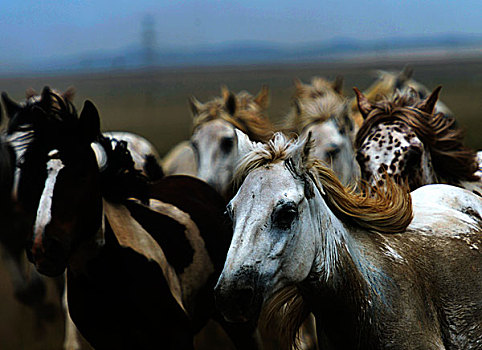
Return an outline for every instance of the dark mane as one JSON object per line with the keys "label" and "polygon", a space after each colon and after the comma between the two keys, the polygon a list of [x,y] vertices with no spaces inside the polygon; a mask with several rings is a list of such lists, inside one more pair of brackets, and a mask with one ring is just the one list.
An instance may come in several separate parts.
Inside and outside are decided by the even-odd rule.
{"label": "dark mane", "polygon": [[114,138],[99,136],[99,142],[106,152],[107,158],[107,163],[106,168],[101,171],[101,185],[103,197],[113,202],[120,202],[129,198],[134,197],[144,202],[148,200],[148,186],[149,182],[147,177],[143,175],[141,170],[135,169],[133,159],[125,141],[120,141]]}
{"label": "dark mane", "polygon": [[36,114],[42,112],[47,117],[46,122],[54,122],[56,121],[66,123],[73,122],[78,119],[76,108],[68,99],[64,99],[57,91],[44,88],[42,95],[30,98],[23,104],[21,112],[20,112],[9,121],[8,130],[9,133],[19,128],[26,129],[21,126],[31,125],[34,126],[40,119],[34,119]]}
{"label": "dark mane", "polygon": [[462,141],[464,135],[462,130],[457,127],[454,119],[441,113],[429,114],[419,109],[422,101],[410,94],[396,95],[392,101],[384,100],[376,103],[357,133],[355,143],[355,148],[360,148],[374,126],[383,123],[400,121],[411,127],[422,142],[427,145],[430,152],[434,169],[438,177],[449,183],[455,184],[462,180],[471,181],[480,180],[475,174],[478,168],[476,152],[464,146]]}
{"label": "dark mane", "polygon": [[[78,126],[78,114],[73,104],[56,91],[45,87],[41,95],[29,99],[23,104],[22,109],[10,122],[8,129],[9,134],[13,134],[9,141],[13,147],[19,147],[26,150],[31,144],[60,145],[69,143]],[[127,142],[105,137],[99,132],[96,140],[106,152],[107,163],[101,174],[102,195],[112,201],[119,201],[134,197],[144,201],[146,197],[148,180],[140,171],[135,169],[133,159],[127,147]],[[18,136],[14,135],[18,131]]]}

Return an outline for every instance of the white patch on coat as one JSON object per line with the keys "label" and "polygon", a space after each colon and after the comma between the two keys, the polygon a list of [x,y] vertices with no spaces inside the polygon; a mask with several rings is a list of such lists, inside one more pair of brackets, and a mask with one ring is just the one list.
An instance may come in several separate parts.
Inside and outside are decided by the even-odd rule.
{"label": "white patch on coat", "polygon": [[93,150],[95,154],[99,170],[99,172],[102,172],[107,167],[107,163],[108,159],[107,160],[107,155],[104,148],[98,143],[94,142],[95,143],[91,143],[91,147]]}
{"label": "white patch on coat", "polygon": [[414,217],[407,230],[416,230],[430,234],[445,235],[453,236],[458,234],[469,233],[480,229],[480,219],[482,216],[482,198],[464,189],[450,185],[440,184],[424,185],[411,193],[412,199]]}
{"label": "white patch on coat", "polygon": [[384,244],[382,245],[384,252],[384,254],[392,259],[397,262],[404,262],[405,260],[398,252],[389,245],[388,244]]}
{"label": "white patch on coat", "polygon": [[38,208],[36,219],[34,226],[34,237],[37,237],[42,234],[46,226],[51,220],[51,210],[53,193],[55,186],[57,177],[61,169],[63,169],[64,165],[60,159],[50,159],[47,163],[47,178],[45,184],[44,189],[41,196]]}
{"label": "white patch on coat", "polygon": [[[131,154],[134,162],[134,166],[136,170],[144,171],[145,157],[152,154],[158,163],[162,162],[161,161],[159,154],[156,149],[148,140],[141,136],[129,132],[113,131],[110,132],[104,132],[103,135],[109,138],[113,141],[115,140],[119,141],[123,141],[127,142],[127,148]],[[114,142],[112,146],[115,146]]]}

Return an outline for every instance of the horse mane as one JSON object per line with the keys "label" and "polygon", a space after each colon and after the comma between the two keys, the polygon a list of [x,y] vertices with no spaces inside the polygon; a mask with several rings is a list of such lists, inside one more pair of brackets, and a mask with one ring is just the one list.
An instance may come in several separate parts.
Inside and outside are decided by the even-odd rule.
{"label": "horse mane", "polygon": [[293,104],[294,106],[286,118],[284,128],[289,131],[299,133],[308,126],[317,123],[322,123],[333,117],[343,122],[341,116],[348,113],[347,102],[344,96],[338,92],[334,90],[332,82],[320,77],[313,77],[310,85],[304,84],[298,81],[296,91],[293,97]]}
{"label": "horse mane", "polygon": [[307,99],[298,101],[300,107],[302,112],[298,114],[296,113],[291,113],[288,120],[289,128],[300,132],[310,125],[325,122],[331,118],[334,118],[343,123],[341,116],[348,113],[346,102],[342,96],[332,93],[334,94],[328,94],[324,97],[318,97],[314,99]]}
{"label": "horse mane", "polygon": [[107,137],[100,135],[99,140],[100,144],[106,152],[107,160],[106,168],[102,170],[100,174],[101,182],[102,196],[112,202],[121,202],[129,198],[133,197],[138,199],[142,202],[147,202],[148,198],[148,190],[149,180],[147,176],[143,175],[141,170],[134,169],[135,164],[131,154],[125,141]]}
{"label": "horse mane", "polygon": [[[21,130],[21,134],[9,141],[15,147],[26,148],[32,141],[40,139],[36,129],[45,130],[50,134],[45,136],[47,143],[50,137],[70,137],[71,128],[75,128],[78,117],[76,109],[70,100],[55,90],[45,88],[41,95],[28,98],[22,107],[25,112],[19,114],[18,118],[14,117],[10,122],[9,129],[14,130]],[[134,169],[134,162],[127,146],[127,142],[108,138],[99,133],[97,140],[105,150],[108,159],[106,168],[101,173],[102,192],[103,196],[112,201],[118,201],[133,197],[144,200],[147,192],[147,178],[138,170]],[[37,115],[38,110],[42,111],[46,117],[38,120]],[[44,127],[39,123],[46,123]],[[63,130],[65,135],[59,131]]]}
{"label": "horse mane", "polygon": [[257,143],[253,144],[253,149],[242,158],[236,169],[234,178],[236,184],[240,184],[247,174],[257,168],[277,162],[284,161],[287,167],[295,177],[300,179],[309,185],[310,179],[319,190],[327,204],[334,214],[342,220],[367,230],[388,233],[396,233],[403,232],[412,220],[412,213],[411,198],[407,189],[398,185],[389,178],[386,187],[379,189],[366,184],[363,193],[358,193],[354,186],[344,187],[331,169],[326,166],[319,160],[309,155],[310,143],[307,150],[307,157],[299,161],[295,159],[300,147],[304,147],[303,140],[288,140],[282,133],[277,133],[267,144]]}
{"label": "horse mane", "polygon": [[[372,231],[387,233],[397,233],[404,232],[413,218],[411,198],[407,189],[398,185],[389,178],[386,187],[379,189],[366,184],[364,194],[357,193],[354,187],[344,187],[330,168],[326,167],[322,162],[310,156],[311,141],[306,146],[304,140],[298,139],[289,139],[281,133],[277,133],[267,144],[253,143],[251,151],[246,154],[239,163],[235,172],[235,182],[239,185],[250,172],[258,168],[278,162],[284,162],[287,168],[295,177],[305,182],[305,191],[310,195],[309,181],[313,183],[319,190],[330,209],[336,216],[353,225]],[[299,349],[298,329],[311,311],[304,301],[296,286],[289,286],[272,297],[264,308],[260,320],[260,325],[265,328],[272,327],[279,330],[279,335],[285,344],[291,344],[295,349]],[[301,147],[305,148],[307,156],[300,159],[298,155]]]}
{"label": "horse mane", "polygon": [[247,95],[252,96],[248,93],[244,91],[236,95],[236,101],[240,100],[240,106],[237,106],[237,109],[234,115],[229,114],[225,107],[225,101],[221,98],[216,98],[204,104],[197,115],[194,117],[193,126],[193,130],[210,121],[219,119],[228,122],[245,133],[252,141],[265,142],[269,140],[273,134],[274,128],[268,118],[264,116],[260,110],[254,110],[254,108],[247,108],[249,105]]}
{"label": "horse mane", "polygon": [[310,313],[310,309],[308,305],[303,299],[296,286],[289,286],[284,288],[268,300],[261,313],[259,321],[259,326],[271,333],[275,333],[279,335],[280,339],[280,344],[290,344],[290,349],[301,349],[299,340],[299,331],[302,324]]}
{"label": "horse mane", "polygon": [[457,127],[455,119],[442,113],[428,114],[420,109],[423,102],[415,94],[408,92],[401,94],[396,94],[392,100],[383,100],[375,104],[356,135],[355,145],[358,149],[369,135],[372,128],[381,123],[400,121],[411,127],[423,144],[427,145],[431,155],[433,168],[438,177],[452,184],[456,184],[460,181],[478,181],[479,177],[474,174],[478,169],[477,156],[476,152],[464,146],[463,141],[464,134],[463,130]]}
{"label": "horse mane", "polygon": [[57,121],[67,123],[72,122],[78,119],[76,108],[70,100],[64,97],[56,90],[52,90],[46,87],[43,91],[41,95],[30,96],[25,102],[20,103],[24,113],[19,114],[10,120],[8,127],[9,131],[23,126],[22,130],[26,130],[25,126],[32,126],[38,120],[31,120],[31,118],[35,118],[35,110],[37,109],[43,112],[47,117],[47,121]]}

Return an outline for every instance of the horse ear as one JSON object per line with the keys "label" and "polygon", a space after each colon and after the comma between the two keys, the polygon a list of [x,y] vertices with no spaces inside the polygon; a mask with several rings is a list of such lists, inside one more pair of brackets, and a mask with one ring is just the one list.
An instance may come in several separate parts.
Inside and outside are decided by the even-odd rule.
{"label": "horse ear", "polygon": [[413,69],[409,64],[405,65],[401,72],[398,74],[397,79],[400,83],[402,85],[410,79],[412,78],[414,70]]}
{"label": "horse ear", "polygon": [[343,76],[339,75],[338,74],[332,84],[332,86],[333,90],[337,92],[338,94],[342,95],[343,93],[343,83],[344,79]]}
{"label": "horse ear", "polygon": [[72,103],[73,103],[74,97],[75,97],[76,91],[75,87],[71,86],[69,86],[62,94],[62,98]]}
{"label": "horse ear", "polygon": [[245,133],[240,130],[236,128],[235,131],[236,133],[237,143],[238,159],[240,159],[253,149],[254,144]]}
{"label": "horse ear", "polygon": [[302,158],[301,158],[303,165],[308,160],[310,152],[313,147],[313,143],[312,132],[310,131],[304,141],[304,143],[302,153]]}
{"label": "horse ear", "polygon": [[79,125],[80,133],[82,140],[88,143],[95,141],[100,134],[100,119],[98,111],[94,104],[90,101],[86,100],[79,118]]}
{"label": "horse ear", "polygon": [[351,132],[354,130],[354,121],[350,116],[349,104],[347,103],[345,103],[344,107],[343,105],[342,118],[342,123],[346,131]]}
{"label": "horse ear", "polygon": [[196,117],[199,113],[200,109],[202,108],[203,104],[193,96],[191,96],[188,101],[191,112],[193,117]]}
{"label": "horse ear", "polygon": [[418,108],[422,111],[423,111],[429,114],[433,114],[435,109],[436,104],[438,100],[439,94],[442,87],[443,86],[438,86],[419,106]]}
{"label": "horse ear", "polygon": [[295,97],[299,97],[302,96],[305,90],[304,84],[303,84],[299,78],[294,78],[293,82],[295,86]]}
{"label": "horse ear", "polygon": [[27,88],[25,92],[25,96],[27,100],[39,94],[32,88]]}
{"label": "horse ear", "polygon": [[2,92],[2,100],[5,108],[6,114],[9,119],[13,117],[21,108],[21,106],[10,98],[6,92]]}
{"label": "horse ear", "polygon": [[293,101],[293,103],[295,110],[296,115],[299,116],[301,115],[303,111],[302,108],[301,104],[299,100],[300,99],[295,98]]}
{"label": "horse ear", "polygon": [[255,103],[260,106],[263,110],[268,108],[269,104],[269,88],[267,85],[263,85],[260,91],[257,95],[254,100]]}
{"label": "horse ear", "polygon": [[228,87],[226,85],[222,85],[221,88],[221,94],[223,101],[227,101],[228,98],[230,93]]}
{"label": "horse ear", "polygon": [[305,165],[307,161],[309,158],[310,153],[313,146],[312,132],[310,131],[307,136],[306,136],[299,141],[299,145],[294,152],[292,157],[296,164],[300,164]]}
{"label": "horse ear", "polygon": [[49,106],[51,105],[52,101],[52,92],[50,88],[51,87],[45,86],[42,91],[41,96],[41,101],[42,105]]}
{"label": "horse ear", "polygon": [[353,89],[356,95],[359,110],[363,118],[364,119],[365,119],[373,108],[371,104],[365,96],[358,88],[354,87]]}
{"label": "horse ear", "polygon": [[230,92],[228,97],[225,101],[225,107],[228,112],[233,117],[236,111],[236,98],[234,94]]}

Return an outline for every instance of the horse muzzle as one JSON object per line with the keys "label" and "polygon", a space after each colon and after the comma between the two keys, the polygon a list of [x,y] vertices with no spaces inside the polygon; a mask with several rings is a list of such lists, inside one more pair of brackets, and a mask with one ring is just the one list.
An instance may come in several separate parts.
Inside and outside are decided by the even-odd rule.
{"label": "horse muzzle", "polygon": [[234,323],[248,322],[251,321],[257,322],[261,309],[263,299],[261,294],[253,283],[248,283],[252,281],[240,280],[228,281],[221,276],[214,290],[215,300],[217,308],[222,314],[226,321]]}
{"label": "horse muzzle", "polygon": [[67,257],[66,250],[62,243],[54,238],[49,238],[43,237],[43,239],[31,243],[31,244],[27,249],[27,256],[30,262],[34,264],[38,272],[50,277],[54,277],[62,274],[67,266]]}

